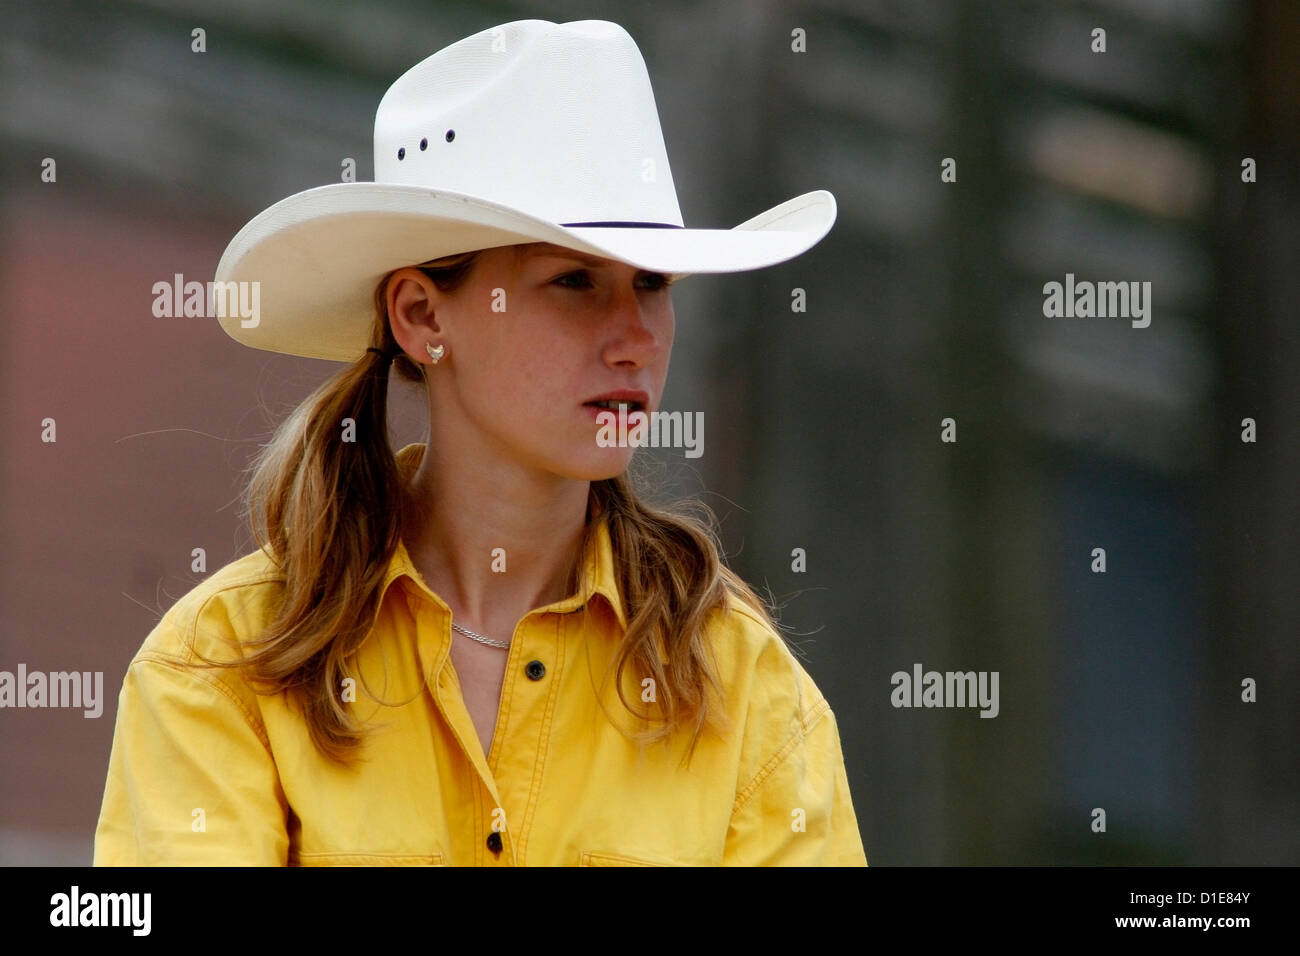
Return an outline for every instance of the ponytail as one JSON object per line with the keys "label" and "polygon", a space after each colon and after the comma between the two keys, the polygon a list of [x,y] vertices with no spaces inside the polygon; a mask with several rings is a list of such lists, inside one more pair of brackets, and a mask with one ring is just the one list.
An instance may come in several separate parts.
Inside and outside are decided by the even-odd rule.
{"label": "ponytail", "polygon": [[[354,755],[366,732],[340,698],[346,663],[371,631],[387,566],[401,535],[404,495],[396,458],[388,438],[387,403],[390,364],[405,381],[424,384],[422,368],[399,350],[387,320],[386,279],[376,287],[372,350],[319,387],[286,419],[251,465],[247,513],[254,538],[283,575],[283,591],[276,616],[262,635],[242,642],[242,661],[202,660],[216,667],[241,667],[250,683],[265,695],[286,692],[299,704],[316,748],[330,759],[346,764]],[[464,253],[420,267],[445,292],[464,282],[477,253]]]}

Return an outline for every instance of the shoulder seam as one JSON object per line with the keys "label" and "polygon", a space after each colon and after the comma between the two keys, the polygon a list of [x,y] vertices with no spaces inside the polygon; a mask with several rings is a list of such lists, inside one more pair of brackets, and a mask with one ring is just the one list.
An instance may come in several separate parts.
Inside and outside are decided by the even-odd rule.
{"label": "shoulder seam", "polygon": [[[209,599],[225,591],[252,585],[284,580],[284,573],[273,564],[268,568],[260,571],[250,572],[229,582],[223,583],[209,594],[204,603]],[[227,568],[261,553],[269,562],[270,558],[263,549],[248,552],[234,559],[224,567],[216,571],[195,586],[197,590],[211,585],[215,577]]]}
{"label": "shoulder seam", "polygon": [[[195,655],[198,622],[209,604],[226,592],[257,585],[283,581],[283,576],[274,572],[264,571],[220,585],[195,606],[174,617],[174,625],[181,634],[186,652],[185,663],[192,663]],[[160,623],[168,618],[166,613]]]}
{"label": "shoulder seam", "polygon": [[821,696],[799,719],[800,726],[764,765],[749,783],[738,792],[732,810],[733,815],[741,808],[761,785],[807,737],[811,732],[830,712],[829,700]]}
{"label": "shoulder seam", "polygon": [[131,667],[140,662],[150,662],[159,664],[174,671],[184,673],[213,687],[233,703],[269,754],[272,753],[269,739],[261,722],[253,716],[244,704],[226,683],[197,670],[187,662],[158,652],[148,652],[137,656]]}

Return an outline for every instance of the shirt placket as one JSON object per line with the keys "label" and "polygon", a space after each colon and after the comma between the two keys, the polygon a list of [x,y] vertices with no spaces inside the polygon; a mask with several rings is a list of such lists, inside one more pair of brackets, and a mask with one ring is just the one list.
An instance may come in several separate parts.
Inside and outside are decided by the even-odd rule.
{"label": "shirt placket", "polygon": [[545,770],[555,709],[558,703],[559,680],[564,667],[563,614],[536,610],[526,615],[517,628],[508,657],[489,762],[492,777],[504,801],[506,830],[515,852],[515,863],[523,856]]}
{"label": "shirt placket", "polygon": [[485,759],[462,695],[458,701],[453,693],[454,679],[446,672],[450,664],[451,631],[449,611],[420,584],[412,581],[415,593],[411,594],[410,607],[417,621],[418,649],[421,669],[429,677],[426,687],[446,727],[450,730],[471,770],[471,778],[462,782],[472,787],[473,793],[468,802],[472,808],[472,833],[467,844],[454,838],[453,860],[463,860],[466,850],[470,849],[472,865],[514,865],[514,848],[506,833],[492,831],[492,810],[502,805],[495,779]]}
{"label": "shirt placket", "polygon": [[427,673],[432,672],[428,690],[474,774],[472,804],[473,810],[472,865],[515,866],[534,810],[543,773],[563,659],[562,614],[547,610],[533,610],[519,623],[508,654],[491,749],[486,758],[461,693],[459,701],[451,694],[455,683],[442,672],[450,665],[451,620],[446,610],[419,595],[412,608],[419,617],[420,656]]}

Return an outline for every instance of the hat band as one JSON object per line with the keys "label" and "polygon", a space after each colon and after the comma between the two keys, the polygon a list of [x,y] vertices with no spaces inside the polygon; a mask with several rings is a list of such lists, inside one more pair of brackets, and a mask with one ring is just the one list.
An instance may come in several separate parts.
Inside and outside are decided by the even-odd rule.
{"label": "hat band", "polygon": [[563,223],[559,225],[566,227],[618,227],[623,228],[632,227],[685,229],[684,226],[673,224],[653,222],[625,221],[598,221],[596,222],[583,222]]}

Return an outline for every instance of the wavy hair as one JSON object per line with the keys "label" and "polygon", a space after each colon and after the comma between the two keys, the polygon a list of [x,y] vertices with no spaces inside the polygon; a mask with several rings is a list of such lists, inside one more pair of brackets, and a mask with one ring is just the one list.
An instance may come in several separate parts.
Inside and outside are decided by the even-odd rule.
{"label": "wavy hair", "polygon": [[[367,731],[334,692],[349,674],[348,663],[373,628],[385,571],[400,538],[404,497],[401,477],[388,436],[387,403],[390,363],[403,381],[424,385],[422,368],[401,351],[392,335],[385,298],[391,272],[376,285],[371,344],[386,354],[371,352],[324,383],[290,414],[250,464],[246,511],[255,538],[283,575],[283,592],[277,615],[261,636],[242,642],[242,659],[224,662],[202,658],[214,666],[240,667],[258,693],[288,693],[300,704],[313,743],[325,757],[344,765],[354,762]],[[706,729],[723,735],[731,728],[719,703],[723,694],[708,639],[708,617],[716,609],[726,614],[737,602],[776,630],[765,603],[722,560],[711,510],[693,499],[666,511],[643,502],[627,473],[591,483],[591,512],[606,518],[628,626],[604,678],[616,677],[619,699],[630,714],[654,726],[635,735],[641,744],[665,740],[679,731],[691,732],[687,763]],[[479,253],[467,252],[417,265],[443,292],[454,292],[468,277]],[[624,674],[628,667],[655,681],[657,713],[639,712],[624,696]],[[351,417],[361,440],[343,446],[340,421]],[[586,554],[597,523],[588,521],[577,555]]]}

